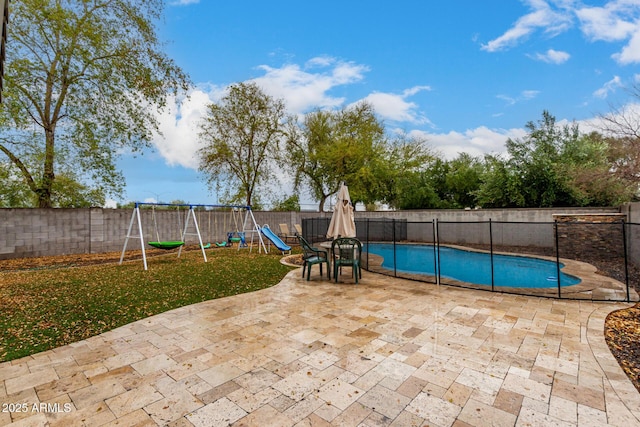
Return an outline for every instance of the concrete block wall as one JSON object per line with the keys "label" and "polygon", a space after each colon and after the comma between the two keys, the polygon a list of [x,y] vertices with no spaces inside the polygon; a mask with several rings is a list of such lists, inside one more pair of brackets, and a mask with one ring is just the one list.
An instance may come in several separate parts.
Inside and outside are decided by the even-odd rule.
{"label": "concrete block wall", "polygon": [[0,209],[0,258],[32,257],[62,254],[89,253],[91,236],[90,225],[90,209]]}
{"label": "concrete block wall", "polygon": [[[88,209],[0,209],[0,259],[81,253],[98,253],[122,250],[133,210],[92,208]],[[470,225],[467,231],[456,231],[456,227],[445,224],[445,222],[458,222],[493,221],[494,244],[498,245],[510,242],[545,246],[553,236],[553,227],[529,225],[525,228],[516,223],[553,222],[553,213],[615,213],[621,211],[617,208],[559,208],[553,209],[428,210],[381,212],[355,212],[356,220],[394,218],[407,220],[407,239],[432,240],[432,231],[430,223],[425,226],[410,224],[414,222],[439,220],[442,231],[445,227],[451,241],[485,243],[483,239],[489,234],[479,225]],[[145,242],[157,239],[153,219],[154,215],[161,240],[179,240],[187,210],[181,210],[141,209],[141,217]],[[226,232],[235,230],[235,221],[229,211],[195,211],[204,243],[226,240]],[[258,225],[268,224],[275,232],[279,232],[278,224],[286,223],[292,232],[294,224],[302,224],[302,218],[330,218],[331,212],[253,212]],[[623,207],[623,213],[630,215],[631,220],[640,223],[640,203]],[[635,238],[638,232],[628,238],[635,257],[640,261],[640,245]],[[127,249],[138,249],[140,244],[138,239],[130,239]],[[245,216],[240,212],[236,217],[241,227]],[[186,236],[186,242],[197,243],[196,236]],[[132,234],[138,236],[137,221]],[[512,222],[515,224],[497,224],[501,221]],[[189,232],[195,232],[192,224]],[[471,228],[475,233],[468,233]]]}
{"label": "concrete block wall", "polygon": [[[93,208],[89,209],[0,209],[0,259],[121,251],[124,245],[133,210]],[[140,209],[140,213],[144,242],[159,240],[180,240],[187,218],[188,208],[177,209]],[[244,225],[246,211],[196,211],[195,215],[204,243],[227,240],[227,232],[241,230]],[[278,223],[286,223],[293,232],[293,225],[301,223],[300,212],[253,212],[258,225],[268,224],[275,232],[279,233]],[[140,243],[137,218],[136,217],[127,249],[140,249]],[[194,222],[191,216],[185,242],[193,244],[198,243]],[[249,216],[246,227],[253,230],[253,222]]]}
{"label": "concrete block wall", "polygon": [[435,235],[433,222],[420,223],[412,222],[407,222],[407,240],[415,242],[422,242],[431,244],[435,243]]}
{"label": "concrete block wall", "polygon": [[[620,208],[614,207],[609,208],[572,208],[500,209],[454,210],[422,210],[400,211],[368,212],[355,212],[356,218],[392,218],[405,219],[409,222],[430,221],[436,219],[440,222],[467,222],[488,221],[521,222],[531,223],[532,222],[553,222],[553,215],[557,213],[620,213]],[[638,222],[640,222],[640,204],[638,204]],[[317,212],[310,217],[316,217],[320,216]],[[330,216],[330,212],[324,214]]]}
{"label": "concrete block wall", "polygon": [[626,215],[627,222],[632,223],[636,223],[640,224],[640,202],[636,202],[634,203],[629,203],[625,204],[620,208],[620,212]]}
{"label": "concrete block wall", "polygon": [[493,235],[493,244],[499,246],[531,246],[539,248],[549,248],[555,246],[554,228],[552,222],[511,222],[492,223]]}

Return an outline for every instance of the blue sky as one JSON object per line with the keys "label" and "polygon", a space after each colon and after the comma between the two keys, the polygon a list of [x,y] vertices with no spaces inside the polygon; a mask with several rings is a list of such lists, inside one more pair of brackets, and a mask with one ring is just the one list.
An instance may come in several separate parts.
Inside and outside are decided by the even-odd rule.
{"label": "blue sky", "polygon": [[[625,89],[640,82],[640,2],[636,0],[481,0],[367,2],[352,0],[326,0],[320,3],[285,0],[220,2],[208,0],[171,0],[166,3],[165,18],[158,26],[160,38],[166,41],[166,52],[189,74],[195,86],[189,98],[173,100],[172,108],[160,116],[163,134],[154,141],[155,149],[135,158],[125,155],[119,163],[127,182],[125,200],[183,200],[194,203],[216,203],[216,199],[197,170],[198,124],[207,103],[218,101],[228,85],[243,81],[255,81],[270,95],[284,100],[290,113],[301,114],[317,108],[342,108],[365,99],[372,104],[389,132],[400,130],[426,138],[429,145],[447,159],[465,151],[475,155],[503,152],[505,139],[523,137],[525,122],[538,120],[546,108],[559,120],[578,121],[586,131],[599,114],[610,112],[613,105],[637,102]],[[291,195],[290,185],[283,176],[282,191]],[[300,194],[304,203],[315,203],[305,194]]]}

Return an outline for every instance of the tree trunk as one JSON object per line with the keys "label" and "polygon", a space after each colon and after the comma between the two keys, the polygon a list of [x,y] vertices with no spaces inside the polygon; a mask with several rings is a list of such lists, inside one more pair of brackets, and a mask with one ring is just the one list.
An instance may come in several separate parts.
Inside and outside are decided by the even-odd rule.
{"label": "tree trunk", "polygon": [[251,191],[248,189],[247,188],[246,198],[245,200],[246,206],[251,206],[252,198],[252,191]]}
{"label": "tree trunk", "polygon": [[328,196],[323,195],[321,199],[320,200],[318,210],[320,212],[325,212],[324,209],[325,201],[327,200]]}
{"label": "tree trunk", "polygon": [[38,208],[52,208],[52,203],[51,198],[52,192],[52,188],[55,177],[54,170],[55,144],[55,134],[54,129],[46,128],[45,133],[46,142],[45,155],[43,167],[43,173],[40,186],[37,191],[38,201]]}

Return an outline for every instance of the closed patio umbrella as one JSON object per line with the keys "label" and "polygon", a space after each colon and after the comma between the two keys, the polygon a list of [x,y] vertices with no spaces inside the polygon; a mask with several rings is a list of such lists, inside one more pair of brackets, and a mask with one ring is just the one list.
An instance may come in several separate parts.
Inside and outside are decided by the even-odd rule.
{"label": "closed patio umbrella", "polygon": [[347,186],[343,182],[338,192],[338,198],[337,203],[334,209],[327,233],[327,238],[333,239],[339,237],[356,237],[356,230],[354,218],[354,209],[351,202]]}

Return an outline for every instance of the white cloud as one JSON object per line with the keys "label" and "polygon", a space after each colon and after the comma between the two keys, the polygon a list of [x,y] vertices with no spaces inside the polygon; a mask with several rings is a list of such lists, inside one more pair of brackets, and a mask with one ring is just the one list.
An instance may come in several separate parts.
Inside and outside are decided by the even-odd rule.
{"label": "white cloud", "polygon": [[427,117],[422,114],[418,111],[418,105],[412,102],[407,101],[406,98],[424,90],[430,90],[429,86],[416,86],[405,90],[402,94],[375,92],[366,96],[363,100],[371,104],[374,108],[377,114],[384,119],[401,122],[406,122],[414,124],[425,124],[430,123]]}
{"label": "white cloud", "polygon": [[[279,68],[263,65],[257,68],[265,72],[263,76],[253,79],[267,94],[283,100],[289,113],[300,115],[314,108],[338,108],[344,106],[345,98],[333,96],[329,93],[336,87],[357,83],[363,80],[368,67],[350,62],[339,61],[329,57],[317,57],[311,59],[302,67],[296,64],[286,64]],[[227,91],[226,87],[210,86],[193,89],[188,99],[171,99],[166,109],[159,117],[162,136],[156,137],[153,143],[159,153],[165,160],[168,165],[178,165],[196,170],[199,164],[197,153],[200,146],[198,134],[201,120],[205,116],[208,104],[219,101]],[[430,124],[429,119],[419,112],[418,104],[408,101],[408,98],[422,91],[430,90],[429,86],[415,86],[405,90],[400,94],[375,92],[362,99],[371,103],[378,115],[384,119],[411,124]]]}
{"label": "white cloud", "polygon": [[636,24],[625,19],[631,11],[619,1],[610,1],[603,7],[586,7],[578,9],[575,12],[581,24],[581,29],[584,34],[593,41],[618,41],[626,39],[638,29]]}
{"label": "white cloud", "polygon": [[613,55],[613,58],[620,63],[623,64],[640,63],[640,25],[638,25],[634,34],[631,38],[628,44],[624,47],[620,53]]}
{"label": "white cloud", "polygon": [[406,88],[403,92],[403,96],[406,97],[414,95],[420,92],[421,91],[430,91],[432,87],[428,86],[414,86],[414,87],[407,89]]}
{"label": "white cloud", "polygon": [[600,89],[597,90],[592,94],[596,97],[603,99],[607,98],[609,94],[616,90],[616,88],[623,86],[621,80],[619,76],[614,76],[614,78],[603,85]]}
{"label": "white cloud", "polygon": [[320,56],[312,58],[305,63],[306,68],[323,67],[327,67],[331,65],[335,60],[335,59],[329,56]]}
{"label": "white cloud", "polygon": [[569,60],[570,54],[566,52],[562,51],[558,51],[553,49],[549,49],[544,54],[540,53],[536,53],[535,55],[530,55],[531,58],[544,62],[554,64],[561,64]]}
{"label": "white cloud", "polygon": [[346,99],[339,97],[329,95],[330,90],[338,86],[356,83],[364,79],[364,73],[369,71],[369,67],[349,62],[344,62],[328,57],[316,57],[307,62],[306,67],[302,68],[296,64],[287,64],[280,68],[275,68],[265,65],[257,67],[265,72],[264,76],[253,79],[264,91],[270,95],[284,100],[290,112],[296,114],[300,114],[312,108],[333,108],[342,105]]}
{"label": "white cloud", "polygon": [[[330,57],[323,56],[314,58],[306,62],[304,68],[296,64],[288,64],[279,68],[275,68],[264,65],[257,67],[265,72],[264,76],[253,79],[267,93],[277,98],[283,99],[289,111],[294,114],[301,114],[313,108],[337,108],[343,106],[346,98],[330,96],[330,91],[337,87],[357,83],[364,80],[364,74],[370,70],[367,66],[351,62],[339,61]],[[375,110],[383,119],[418,124],[430,123],[428,119],[418,111],[418,105],[406,99],[422,91],[432,90],[429,86],[415,86],[405,90],[402,94],[374,92],[361,99],[372,104]]]}
{"label": "white cloud", "polygon": [[[549,37],[553,37],[568,30],[573,27],[574,18],[578,19],[580,29],[589,41],[621,42],[628,41],[621,51],[613,55],[613,59],[622,64],[640,63],[640,3],[636,0],[609,0],[602,6],[588,6],[574,0],[526,0],[532,12],[522,16],[503,34],[485,44],[481,45],[481,49],[490,52],[494,52],[507,49],[516,45],[539,29]],[[562,63],[569,59],[568,53],[550,50],[544,54],[538,53],[530,57],[535,59],[551,63]]]}
{"label": "white cloud", "polygon": [[168,165],[173,166],[178,165],[188,168],[197,169],[198,165],[197,151],[199,147],[199,140],[198,135],[200,122],[206,113],[207,105],[222,95],[223,89],[212,87],[210,91],[206,92],[202,89],[194,89],[190,94],[189,98],[179,99],[174,98],[169,101],[166,110],[159,116],[161,136],[155,138],[153,143],[159,153],[165,160]]}
{"label": "white cloud", "polygon": [[548,36],[552,37],[565,31],[571,27],[572,23],[572,18],[563,2],[560,2],[560,10],[554,10],[549,2],[542,0],[528,0],[527,2],[533,11],[519,18],[513,25],[513,26],[502,35],[481,46],[482,50],[493,52],[506,49],[515,45],[538,29],[542,29]]}
{"label": "white cloud", "polygon": [[519,128],[506,130],[502,129],[493,130],[483,126],[478,128],[468,130],[463,133],[452,131],[448,133],[432,133],[416,130],[409,132],[410,136],[425,138],[430,146],[441,154],[446,159],[452,159],[458,156],[459,153],[465,152],[475,156],[481,156],[486,153],[501,154],[506,152],[505,143],[509,138],[514,139],[523,137],[527,134],[525,130]]}
{"label": "white cloud", "polygon": [[[482,156],[486,154],[507,155],[505,143],[508,139],[515,140],[525,138],[529,131],[523,128],[501,129],[492,129],[482,126],[474,129],[469,129],[464,132],[433,133],[420,130],[409,131],[410,136],[426,140],[427,144],[448,160],[455,158],[462,152],[475,156]],[[605,125],[599,117],[576,122],[581,132],[586,133],[594,131],[602,132]],[[640,116],[640,104],[631,103],[624,106],[628,114],[635,117]],[[559,126],[571,125],[572,121],[562,119],[555,122]]]}
{"label": "white cloud", "polygon": [[504,101],[509,105],[513,105],[516,103],[516,99],[506,95],[500,94],[495,97]]}
{"label": "white cloud", "polygon": [[640,3],[632,0],[614,0],[608,2],[602,7],[585,7],[577,10],[576,14],[580,20],[583,33],[592,41],[600,41],[615,42],[629,40],[619,53],[614,54],[613,58],[621,64],[640,63]]}
{"label": "white cloud", "polygon": [[539,95],[540,91],[534,90],[524,90],[516,97],[514,97],[502,94],[496,95],[496,98],[500,99],[504,101],[509,105],[514,105],[517,103],[530,100],[535,98]]}

